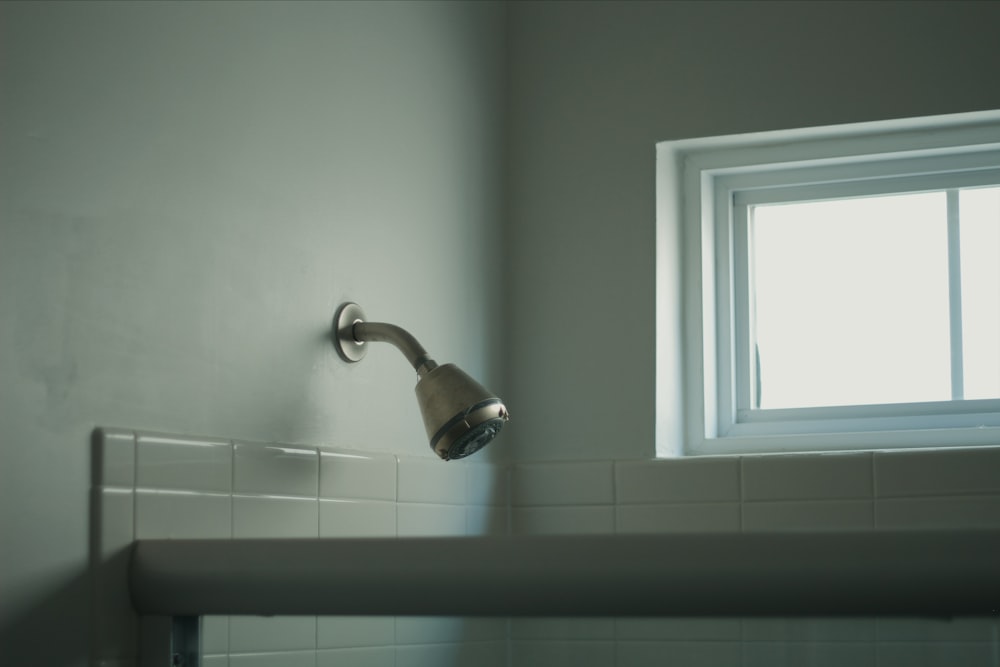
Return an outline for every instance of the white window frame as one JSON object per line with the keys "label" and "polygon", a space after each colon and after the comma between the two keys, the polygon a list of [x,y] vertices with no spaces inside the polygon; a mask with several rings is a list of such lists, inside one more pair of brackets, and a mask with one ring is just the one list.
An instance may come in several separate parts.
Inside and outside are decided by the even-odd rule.
{"label": "white window frame", "polygon": [[[658,327],[664,328],[667,311],[681,314],[680,347],[664,331],[657,335],[657,453],[710,454],[1000,445],[1000,399],[888,405],[748,410],[749,376],[743,352],[749,353],[746,250],[746,205],[798,198],[810,199],[930,189],[939,190],[1000,182],[1000,110],[931,117],[664,142],[657,145]],[[681,436],[682,448],[661,440]],[[664,264],[680,258],[679,281],[675,268]]]}

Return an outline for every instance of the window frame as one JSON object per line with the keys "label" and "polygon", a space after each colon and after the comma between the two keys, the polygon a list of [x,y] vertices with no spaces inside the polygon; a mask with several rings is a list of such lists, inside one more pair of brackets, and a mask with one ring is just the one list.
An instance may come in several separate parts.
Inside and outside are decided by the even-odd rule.
{"label": "window frame", "polygon": [[[657,403],[658,453],[708,454],[1000,445],[1000,398],[886,405],[746,410],[750,379],[748,362],[736,352],[749,350],[749,323],[746,205],[798,198],[812,199],[1000,183],[1000,111],[994,111],[663,142],[657,145],[658,325],[663,325],[668,311],[681,313],[680,349],[664,334],[658,334]],[[662,264],[670,257],[681,260],[679,277]],[[680,435],[684,445],[679,448],[660,441]],[[679,252],[663,252],[673,244]]]}

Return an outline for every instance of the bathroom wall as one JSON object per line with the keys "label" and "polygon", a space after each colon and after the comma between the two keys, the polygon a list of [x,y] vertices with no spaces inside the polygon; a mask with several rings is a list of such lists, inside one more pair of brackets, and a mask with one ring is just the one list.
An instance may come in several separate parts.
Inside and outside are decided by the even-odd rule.
{"label": "bathroom wall", "polygon": [[[511,3],[509,19],[509,152],[506,279],[508,311],[506,334],[507,397],[518,426],[510,432],[516,461],[645,458],[680,449],[680,315],[677,285],[680,259],[663,267],[663,282],[657,286],[656,244],[676,242],[669,234],[655,235],[655,143],[666,140],[1000,108],[1000,88],[993,84],[1000,66],[1000,44],[994,27],[1000,23],[1000,4],[977,2],[547,2]],[[657,365],[668,381],[655,392]],[[661,443],[653,443],[657,420],[662,433]],[[664,345],[658,358],[655,343],[658,335]]]}
{"label": "bathroom wall", "polygon": [[[508,166],[506,396],[515,417],[507,442],[513,449],[511,529],[516,534],[555,532],[708,531],[997,526],[1000,466],[995,453],[860,453],[847,455],[650,460],[657,454],[682,450],[679,270],[676,230],[655,230],[655,143],[666,140],[1000,108],[1000,88],[992,84],[1000,67],[1000,43],[993,33],[1000,20],[1000,4],[972,2],[546,2],[512,3],[509,9]],[[661,665],[672,664],[712,666],[996,665],[997,622],[893,619],[647,620],[514,619],[511,626],[511,657],[517,667]],[[676,255],[676,262],[656,267],[657,246]],[[657,388],[658,371],[668,380]]]}
{"label": "bathroom wall", "polygon": [[[521,461],[647,459],[654,453],[654,303],[676,304],[654,282],[654,144],[674,138],[1000,107],[996,3],[589,2],[585,3],[144,3],[0,2],[0,522],[0,651],[11,664],[80,665],[86,660],[89,433],[102,424],[266,442],[311,443],[421,459],[428,456],[411,391],[412,374],[393,349],[374,351],[356,367],[341,364],[325,337],[336,304],[348,298],[360,301],[371,317],[407,325],[435,355],[504,387],[514,418],[501,447],[482,454]],[[581,509],[559,503],[554,514],[617,517],[603,497],[588,496]]]}
{"label": "bathroom wall", "polygon": [[81,665],[87,660],[88,592],[86,583],[90,431],[99,424],[269,442],[322,444],[431,461],[413,395],[414,374],[397,351],[386,345],[351,367],[338,360],[326,336],[335,307],[346,298],[360,302],[370,317],[405,325],[441,361],[454,361],[489,386],[496,377],[501,193],[504,6],[490,2],[240,3],[0,2],[0,444],[0,662],[13,665]]}
{"label": "bathroom wall", "polygon": [[[561,534],[710,533],[786,531],[888,531],[922,529],[1000,529],[1000,448],[975,450],[860,452],[856,453],[641,460],[606,460],[515,463],[511,468],[511,530],[514,535]],[[587,618],[511,619],[511,663],[517,667],[641,667],[647,665],[696,665],[706,667],[955,667],[995,667],[1000,659],[1000,617],[984,618],[736,618]]]}
{"label": "bathroom wall", "polygon": [[[366,450],[254,442],[102,428],[94,436],[93,538],[96,578],[92,618],[96,667],[131,667],[136,661],[137,618],[131,610],[126,583],[128,547],[136,539],[323,538],[504,535],[508,532],[508,468],[468,459],[447,465],[430,458]],[[203,621],[203,650],[205,667],[324,667],[440,667],[444,665],[491,667],[507,666],[508,623],[505,618],[379,617],[207,616]],[[296,568],[295,562],[275,563],[276,567]]]}

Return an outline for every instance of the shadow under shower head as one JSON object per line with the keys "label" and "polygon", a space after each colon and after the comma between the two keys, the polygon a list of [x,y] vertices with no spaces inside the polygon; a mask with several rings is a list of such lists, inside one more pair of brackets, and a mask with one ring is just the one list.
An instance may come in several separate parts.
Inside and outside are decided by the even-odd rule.
{"label": "shadow under shower head", "polygon": [[332,339],[338,353],[345,361],[356,362],[365,356],[368,342],[390,342],[400,350],[415,369],[419,377],[415,390],[430,446],[441,459],[448,460],[463,458],[476,452],[491,441],[509,419],[509,413],[501,400],[453,364],[438,365],[411,334],[396,325],[365,321],[363,312],[357,304],[348,302],[339,307],[335,316]]}

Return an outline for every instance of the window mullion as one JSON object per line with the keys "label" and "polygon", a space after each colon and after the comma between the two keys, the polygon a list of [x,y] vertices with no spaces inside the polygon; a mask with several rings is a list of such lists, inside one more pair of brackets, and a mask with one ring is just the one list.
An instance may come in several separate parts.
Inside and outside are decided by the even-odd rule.
{"label": "window mullion", "polygon": [[961,272],[959,190],[950,189],[946,191],[947,211],[947,236],[950,338],[951,372],[951,388],[952,400],[960,400],[964,398],[964,372],[962,318],[962,295]]}
{"label": "window mullion", "polygon": [[732,206],[733,242],[732,260],[733,264],[733,360],[731,364],[735,404],[730,414],[733,418],[741,410],[751,409],[756,395],[750,385],[758,375],[752,367],[752,356],[756,341],[753,295],[754,274],[752,244],[752,208],[744,206]]}

